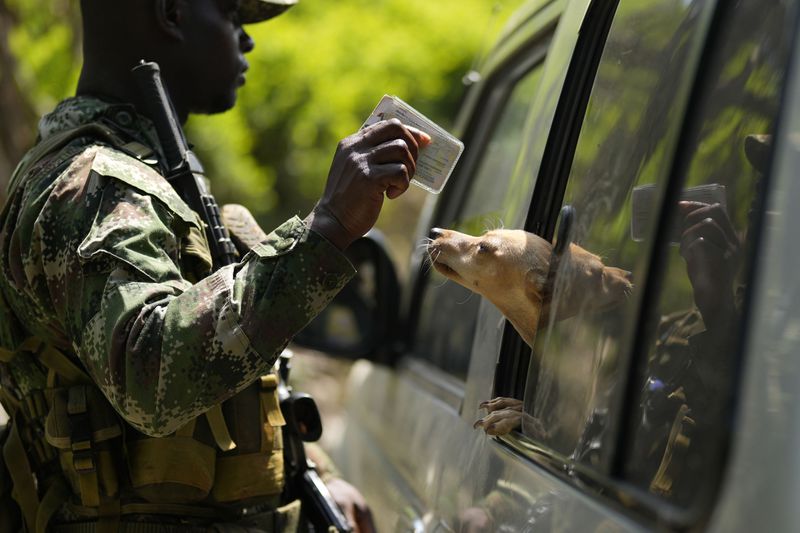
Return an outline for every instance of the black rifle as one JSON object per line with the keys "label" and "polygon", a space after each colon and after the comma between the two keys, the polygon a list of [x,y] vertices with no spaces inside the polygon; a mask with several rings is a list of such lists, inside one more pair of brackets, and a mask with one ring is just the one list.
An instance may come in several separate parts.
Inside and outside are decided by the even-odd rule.
{"label": "black rifle", "polygon": [[314,463],[308,460],[305,453],[304,442],[315,442],[321,437],[322,429],[319,411],[312,397],[306,394],[294,392],[288,385],[288,379],[291,367],[291,355],[286,349],[280,358],[280,380],[278,388],[281,410],[286,422],[283,428],[284,444],[284,463],[288,475],[287,488],[290,495],[299,496],[302,502],[301,511],[307,522],[312,526],[315,533],[327,533],[333,528],[338,533],[349,533],[353,530],[317,472]]}
{"label": "black rifle", "polygon": [[208,190],[205,180],[203,167],[189,147],[169,96],[163,84],[158,63],[143,61],[132,70],[145,104],[145,111],[153,122],[165,156],[166,178],[190,208],[201,216],[205,226],[206,235],[213,261],[214,270],[236,262],[236,250],[225,227],[222,222],[219,208],[214,198]]}

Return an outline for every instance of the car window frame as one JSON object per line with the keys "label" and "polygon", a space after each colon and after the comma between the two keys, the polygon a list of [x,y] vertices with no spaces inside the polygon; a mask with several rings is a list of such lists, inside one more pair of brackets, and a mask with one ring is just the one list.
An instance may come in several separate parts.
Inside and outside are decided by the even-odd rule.
{"label": "car window frame", "polygon": [[[558,210],[564,194],[575,150],[602,53],[620,0],[591,2],[584,17],[556,110],[543,155],[525,223],[523,229],[552,242]],[[506,320],[492,396],[516,397],[524,390],[531,350],[510,323]]]}

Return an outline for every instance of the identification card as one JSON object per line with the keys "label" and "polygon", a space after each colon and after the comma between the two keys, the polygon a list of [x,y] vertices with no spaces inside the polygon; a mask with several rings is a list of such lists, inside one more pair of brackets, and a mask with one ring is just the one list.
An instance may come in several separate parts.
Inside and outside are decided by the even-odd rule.
{"label": "identification card", "polygon": [[463,143],[440,127],[435,123],[395,96],[385,95],[378,104],[362,128],[383,120],[397,118],[404,124],[414,127],[428,134],[432,139],[429,145],[420,149],[417,164],[416,173],[410,182],[432,193],[437,194],[442,191],[464,149]]}

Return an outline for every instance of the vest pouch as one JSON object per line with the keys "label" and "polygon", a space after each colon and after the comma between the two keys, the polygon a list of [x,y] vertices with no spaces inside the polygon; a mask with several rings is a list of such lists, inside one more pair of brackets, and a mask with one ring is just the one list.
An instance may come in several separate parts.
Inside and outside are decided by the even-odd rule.
{"label": "vest pouch", "polygon": [[97,507],[101,502],[117,497],[119,492],[118,465],[122,463],[119,454],[122,431],[117,415],[99,390],[93,386],[77,385],[71,387],[52,390],[51,406],[45,421],[45,436],[48,443],[57,449],[61,468],[74,494],[80,495],[82,506]]}
{"label": "vest pouch", "polygon": [[217,458],[216,475],[211,497],[217,502],[222,503],[245,501],[252,499],[278,499],[284,487],[284,469],[282,427],[285,422],[280,410],[277,390],[278,378],[272,374],[263,377],[224,405],[224,414],[238,447],[234,451],[220,454]]}
{"label": "vest pouch", "polygon": [[193,503],[206,499],[214,483],[216,450],[212,447],[196,439],[194,435],[197,418],[178,430],[171,437],[157,438],[146,437],[127,442],[128,467],[133,490],[137,495],[151,503]]}

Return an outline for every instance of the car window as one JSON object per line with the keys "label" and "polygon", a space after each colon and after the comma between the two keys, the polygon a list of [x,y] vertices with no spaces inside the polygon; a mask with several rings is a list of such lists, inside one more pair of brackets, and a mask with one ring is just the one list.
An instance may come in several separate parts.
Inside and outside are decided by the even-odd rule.
{"label": "car window", "polygon": [[[533,182],[532,176],[522,168],[517,168],[517,162],[525,142],[525,125],[530,118],[528,111],[541,81],[542,68],[540,62],[517,80],[508,94],[479,162],[471,175],[460,174],[471,182],[463,202],[455,215],[438,223],[443,227],[478,236],[488,229],[500,226],[511,217],[516,217],[527,201]],[[414,351],[415,355],[429,361],[457,378],[465,379],[468,366],[480,297],[462,286],[451,281],[432,269],[425,286],[420,307]]]}
{"label": "car window", "polygon": [[670,203],[669,228],[657,259],[665,266],[659,290],[648,310],[648,330],[634,388],[624,475],[645,490],[685,507],[708,498],[716,481],[731,431],[737,348],[741,340],[743,305],[753,248],[754,226],[761,201],[759,197],[771,151],[771,134],[775,128],[793,28],[786,22],[796,20],[789,11],[797,2],[754,0],[741,0],[722,18],[723,30],[705,70],[705,79],[695,112],[696,122],[687,143],[688,160],[680,195],[685,201]]}
{"label": "car window", "polygon": [[[694,69],[713,3],[700,1],[648,0],[620,1],[604,47],[590,95],[563,198],[563,205],[573,209],[568,228],[562,220],[558,235],[562,241],[551,258],[547,277],[538,283],[545,305],[539,320],[524,395],[522,425],[523,434],[563,458],[607,471],[613,457],[613,416],[626,382],[628,363],[657,217],[633,218],[633,189],[646,184],[654,184],[649,197],[648,213],[658,213]],[[637,239],[630,237],[634,223]]]}

